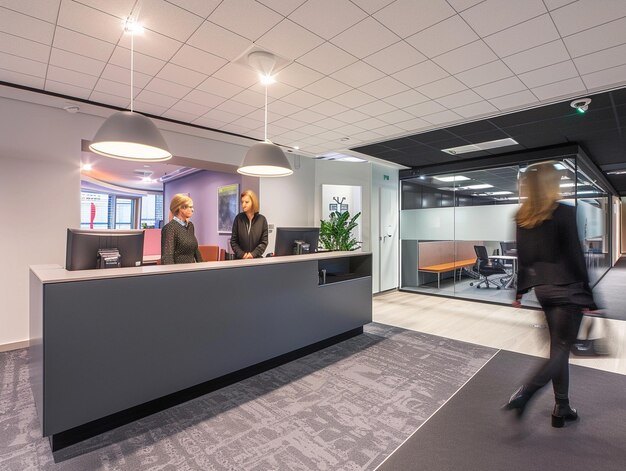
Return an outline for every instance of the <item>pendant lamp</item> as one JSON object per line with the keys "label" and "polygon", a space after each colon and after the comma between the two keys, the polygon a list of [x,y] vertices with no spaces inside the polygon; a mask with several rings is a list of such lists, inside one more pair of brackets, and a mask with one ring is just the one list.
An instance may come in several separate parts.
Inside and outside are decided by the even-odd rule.
{"label": "pendant lamp", "polygon": [[135,22],[129,19],[126,23],[125,30],[131,34],[131,78],[130,111],[120,111],[113,114],[102,124],[89,147],[91,151],[104,156],[118,159],[149,162],[153,162],[169,160],[172,156],[164,139],[154,123],[147,117],[133,111],[133,79],[134,57],[134,42]]}
{"label": "pendant lamp", "polygon": [[292,175],[293,171],[289,162],[286,156],[280,147],[272,143],[267,137],[267,89],[272,70],[275,63],[275,59],[272,54],[264,51],[255,51],[248,56],[248,61],[265,79],[265,112],[264,141],[254,144],[247,152],[242,163],[237,172],[243,175],[261,177],[279,177]]}

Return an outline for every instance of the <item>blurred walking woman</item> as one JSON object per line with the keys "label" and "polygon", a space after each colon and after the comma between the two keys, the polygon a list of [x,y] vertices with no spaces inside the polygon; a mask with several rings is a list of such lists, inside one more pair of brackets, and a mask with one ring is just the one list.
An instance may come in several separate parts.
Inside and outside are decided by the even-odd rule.
{"label": "blurred walking woman", "polygon": [[555,167],[556,161],[530,165],[525,171],[520,184],[520,195],[525,198],[516,216],[517,230],[517,244],[519,267],[517,292],[514,306],[519,307],[522,295],[533,289],[544,311],[550,335],[550,355],[532,377],[512,395],[504,409],[515,411],[520,418],[528,402],[536,391],[552,380],[555,399],[555,405],[552,415],[552,426],[561,428],[566,421],[577,420],[577,411],[569,406],[569,351],[576,338],[581,322],[583,309],[596,309],[588,281],[588,275],[576,224],[576,207],[559,203],[561,174]]}
{"label": "blurred walking woman", "polygon": [[162,228],[161,237],[161,264],[172,264],[202,262],[202,258],[198,248],[198,243],[194,231],[194,227],[190,219],[193,214],[193,202],[191,198],[183,194],[176,194],[172,199],[170,205],[170,210],[174,218]]}
{"label": "blurred walking woman", "polygon": [[255,193],[251,190],[245,190],[241,195],[241,204],[242,212],[237,215],[233,223],[231,241],[231,246],[237,259],[261,258],[268,244],[268,224],[266,218],[259,213],[259,202]]}

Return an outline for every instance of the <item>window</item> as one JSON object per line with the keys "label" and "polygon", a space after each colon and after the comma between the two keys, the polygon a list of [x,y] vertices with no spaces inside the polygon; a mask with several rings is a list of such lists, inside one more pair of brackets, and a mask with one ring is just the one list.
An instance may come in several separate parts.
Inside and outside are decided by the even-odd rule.
{"label": "window", "polygon": [[102,193],[91,191],[81,191],[81,228],[104,229],[130,229],[159,227],[159,223],[163,218],[163,194],[154,194],[137,197],[124,196],[108,193]]}

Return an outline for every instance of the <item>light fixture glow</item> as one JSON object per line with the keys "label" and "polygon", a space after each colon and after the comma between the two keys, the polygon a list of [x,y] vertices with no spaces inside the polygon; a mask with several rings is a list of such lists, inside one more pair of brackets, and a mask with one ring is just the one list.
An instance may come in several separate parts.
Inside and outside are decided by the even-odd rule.
{"label": "light fixture glow", "polygon": [[462,187],[462,189],[473,190],[484,189],[493,187],[493,185],[487,184],[475,184],[477,185],[473,185]]}
{"label": "light fixture glow", "polygon": [[442,149],[441,150],[446,153],[451,155],[455,155],[497,148],[510,146],[519,144],[518,142],[511,138],[504,138],[506,139],[501,139],[460,146],[450,148]]}
{"label": "light fixture glow", "polygon": [[128,18],[125,23],[125,30],[131,34],[130,101],[130,111],[120,111],[109,116],[98,130],[89,148],[93,152],[107,157],[126,160],[155,162],[169,160],[172,156],[164,139],[154,123],[147,117],[134,112],[134,35],[138,27],[134,19]]}
{"label": "light fixture glow", "polygon": [[276,81],[273,76],[260,74],[260,82],[265,85],[269,85],[275,83]]}
{"label": "light fixture glow", "polygon": [[455,176],[448,176],[440,177],[434,176],[433,178],[440,181],[445,182],[453,182],[470,180],[470,178],[461,175],[457,175]]}
{"label": "light fixture glow", "polygon": [[92,164],[88,163],[86,163],[81,165],[81,170],[86,171],[91,171],[93,167]]}

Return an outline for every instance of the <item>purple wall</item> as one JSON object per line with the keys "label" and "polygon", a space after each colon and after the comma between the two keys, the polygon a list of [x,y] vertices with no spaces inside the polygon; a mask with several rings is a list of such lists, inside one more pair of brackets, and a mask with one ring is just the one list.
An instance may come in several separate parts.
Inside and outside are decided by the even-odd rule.
{"label": "purple wall", "polygon": [[168,222],[169,206],[172,197],[178,193],[188,194],[194,200],[194,214],[191,220],[194,224],[196,237],[200,245],[218,245],[222,248],[229,249],[230,234],[226,235],[219,235],[217,231],[217,195],[218,187],[237,183],[241,193],[242,177],[238,174],[231,174],[203,170],[164,184],[164,214],[165,222]]}

